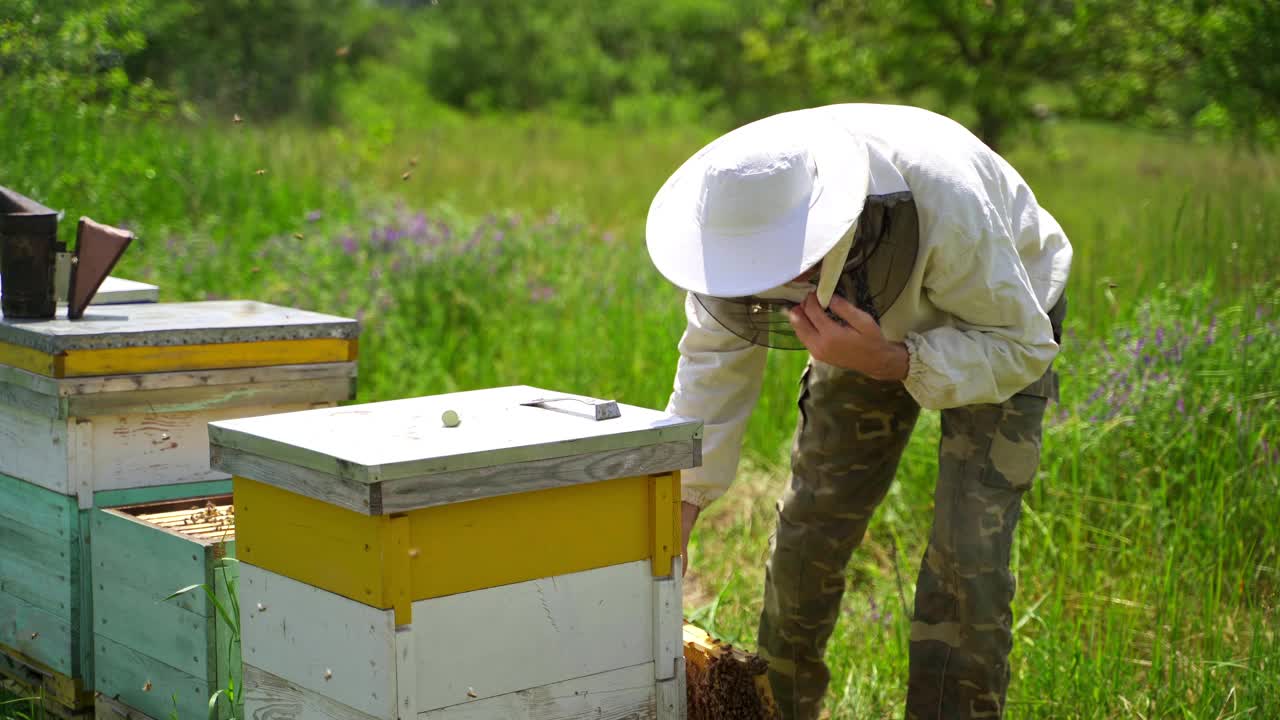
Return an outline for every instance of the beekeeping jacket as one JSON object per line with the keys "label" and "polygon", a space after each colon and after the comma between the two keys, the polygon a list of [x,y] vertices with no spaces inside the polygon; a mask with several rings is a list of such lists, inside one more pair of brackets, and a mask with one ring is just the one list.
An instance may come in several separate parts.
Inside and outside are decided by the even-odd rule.
{"label": "beekeeping jacket", "polygon": [[[867,202],[859,222],[892,249],[910,247],[909,270],[902,272],[902,252],[891,253],[897,260],[863,278],[841,277],[842,293],[877,316],[886,339],[904,342],[910,357],[905,388],[923,408],[936,410],[973,404],[1000,403],[1042,378],[1059,349],[1047,314],[1063,295],[1073,251],[1061,227],[1039,203],[1023,177],[958,123],[922,109],[900,106],[851,104],[823,107],[867,141],[871,173]],[[760,394],[769,342],[716,319],[717,301],[688,293],[684,304],[687,324],[679,343],[680,357],[667,411],[704,420],[703,465],[683,473],[683,499],[703,507],[729,489],[738,468],[743,433]],[[811,288],[787,285],[760,296],[799,299]],[[901,278],[885,280],[884,273],[903,273]]]}

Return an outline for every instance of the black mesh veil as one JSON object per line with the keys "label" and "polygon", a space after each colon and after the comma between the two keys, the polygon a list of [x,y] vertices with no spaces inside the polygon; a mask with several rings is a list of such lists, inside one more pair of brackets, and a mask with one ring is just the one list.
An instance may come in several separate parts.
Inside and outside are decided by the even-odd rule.
{"label": "black mesh veil", "polygon": [[[834,292],[869,314],[878,322],[900,295],[914,269],[919,243],[919,226],[915,203],[910,191],[869,197],[859,218],[852,247]],[[804,287],[788,286],[784,297],[753,296],[730,298],[718,298],[694,293],[694,297],[707,312],[728,330],[754,344],[778,349],[805,350],[786,316],[817,284],[811,284]]]}

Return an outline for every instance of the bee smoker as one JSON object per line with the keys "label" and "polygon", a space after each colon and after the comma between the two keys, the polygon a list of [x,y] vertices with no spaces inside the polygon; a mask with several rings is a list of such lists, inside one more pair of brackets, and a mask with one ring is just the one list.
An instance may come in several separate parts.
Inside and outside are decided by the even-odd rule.
{"label": "bee smoker", "polygon": [[71,254],[57,238],[59,214],[35,201],[0,186],[0,311],[6,319],[53,319],[56,315],[59,302],[66,302],[68,319],[80,319],[96,293],[134,237],[132,233],[107,226],[85,217],[79,219],[75,252]]}
{"label": "bee smoker", "polygon": [[57,241],[58,214],[47,207],[0,186],[0,302],[0,310],[5,318],[26,319],[53,318],[56,312],[57,296],[55,282],[59,254],[65,254],[65,245]]}

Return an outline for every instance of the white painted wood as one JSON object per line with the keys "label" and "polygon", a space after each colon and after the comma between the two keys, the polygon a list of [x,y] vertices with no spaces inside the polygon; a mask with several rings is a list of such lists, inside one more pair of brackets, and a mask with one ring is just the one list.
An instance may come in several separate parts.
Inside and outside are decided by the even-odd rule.
{"label": "white painted wood", "polygon": [[78,349],[246,342],[318,338],[353,339],[360,333],[358,323],[351,319],[253,301],[230,300],[176,303],[145,303],[128,305],[90,306],[80,320],[68,320],[64,307],[52,320],[14,322],[0,319],[0,342],[6,342],[52,354]]}
{"label": "white painted wood", "polygon": [[343,362],[228,369],[60,378],[53,378],[6,365],[0,365],[0,383],[13,384],[44,395],[64,397],[89,396],[107,393],[122,393],[194,387],[256,384],[287,383],[302,380],[318,380],[337,377],[352,378],[357,376],[357,362]]}
{"label": "white painted wood", "polygon": [[247,662],[243,667],[245,702],[245,717],[250,720],[395,720],[395,718],[373,716],[301,687]]}
{"label": "white painted wood", "polygon": [[673,577],[658,579],[653,582],[654,598],[654,637],[655,680],[663,680],[675,677],[677,660],[683,658],[683,624],[682,587],[680,573],[680,560],[677,556],[673,563]]}
{"label": "white painted wood", "polygon": [[675,676],[669,679],[658,681],[656,685],[656,714],[657,720],[686,720],[688,703],[687,696],[687,683],[684,662],[684,658],[680,657],[677,663]]}
{"label": "white painted wood", "polygon": [[418,720],[652,720],[655,716],[655,689],[651,664],[643,664],[543,686],[483,700],[479,700],[422,713]]}
{"label": "white painted wood", "polygon": [[69,487],[77,497],[80,509],[88,509],[94,507],[94,451],[93,422],[87,419],[73,419],[68,421]]}
{"label": "white painted wood", "polygon": [[[599,421],[520,403],[566,394],[527,386],[513,386],[312,411],[285,418],[260,418],[214,424],[209,431],[214,444],[246,451],[362,482],[379,482],[456,471],[647,446],[701,437],[701,422],[635,406],[620,405],[621,417]],[[445,428],[441,415],[451,408],[461,416],[461,425]]]}
{"label": "white painted wood", "polygon": [[66,421],[49,418],[10,406],[0,406],[0,473],[34,484],[64,495],[76,494],[70,486],[68,460],[68,426]]}
{"label": "white painted wood", "polygon": [[610,479],[668,472],[696,466],[699,440],[686,440],[584,454],[565,458],[553,458],[448,472],[384,482],[379,485],[383,513],[399,512],[495,496],[525,492]]}
{"label": "white painted wood", "polygon": [[225,479],[228,475],[210,469],[207,422],[236,417],[245,417],[306,409],[305,403],[281,406],[255,406],[219,409],[196,413],[160,413],[144,415],[106,416],[94,419],[93,428],[94,461],[93,466],[94,488],[99,491],[220,479]]}
{"label": "white painted wood", "polygon": [[329,406],[352,399],[355,394],[354,379],[349,377],[326,378],[264,383],[258,382],[230,385],[206,385],[178,388],[106,393],[49,399],[61,402],[69,415],[85,417],[109,414],[168,413],[177,412],[199,412],[231,407],[250,407],[301,406],[307,408]]}
{"label": "white painted wood", "polygon": [[[247,678],[249,665],[266,671],[294,685],[377,718],[395,720],[397,699],[396,643],[393,610],[379,610],[243,562],[240,566],[239,597],[242,616],[242,649]],[[266,715],[261,717],[286,717],[282,715]]]}
{"label": "white painted wood", "polygon": [[397,626],[395,632],[397,710],[400,720],[416,720],[417,712],[415,635],[412,626]]}
{"label": "white painted wood", "polygon": [[413,625],[416,635],[418,709],[424,711],[447,707],[472,699],[489,698],[614,669],[653,662],[653,581],[648,560],[587,571],[417,602],[413,606]]}
{"label": "white painted wood", "polygon": [[91,300],[91,305],[102,305],[123,304],[145,302],[157,302],[159,297],[159,287],[154,285],[112,276],[108,276],[103,282]]}

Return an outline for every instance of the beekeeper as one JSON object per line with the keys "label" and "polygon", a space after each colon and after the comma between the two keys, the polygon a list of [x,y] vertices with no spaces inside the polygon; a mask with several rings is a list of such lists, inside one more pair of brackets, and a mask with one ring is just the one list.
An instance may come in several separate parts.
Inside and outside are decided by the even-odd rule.
{"label": "beekeeper", "polygon": [[758,639],[776,698],[786,719],[818,718],[829,679],[823,653],[840,608],[846,564],[887,492],[921,408],[940,410],[942,432],[932,532],[916,586],[905,716],[917,720],[1002,717],[1010,673],[1012,576],[1008,556],[1023,497],[1038,469],[1045,403],[1057,393],[1051,363],[1059,351],[1072,249],[1062,230],[1015,169],[960,125],[938,114],[906,106],[846,104],[783,113],[743,126],[710,143],[680,166],[655,195],[647,220],[647,245],[653,263],[668,280],[686,291],[686,324],[668,411],[704,420],[703,465],[683,475],[685,546],[699,511],[727,491],[736,473],[743,433],[760,391],[768,347],[809,351],[810,359],[800,382],[791,480],[778,504]]}

